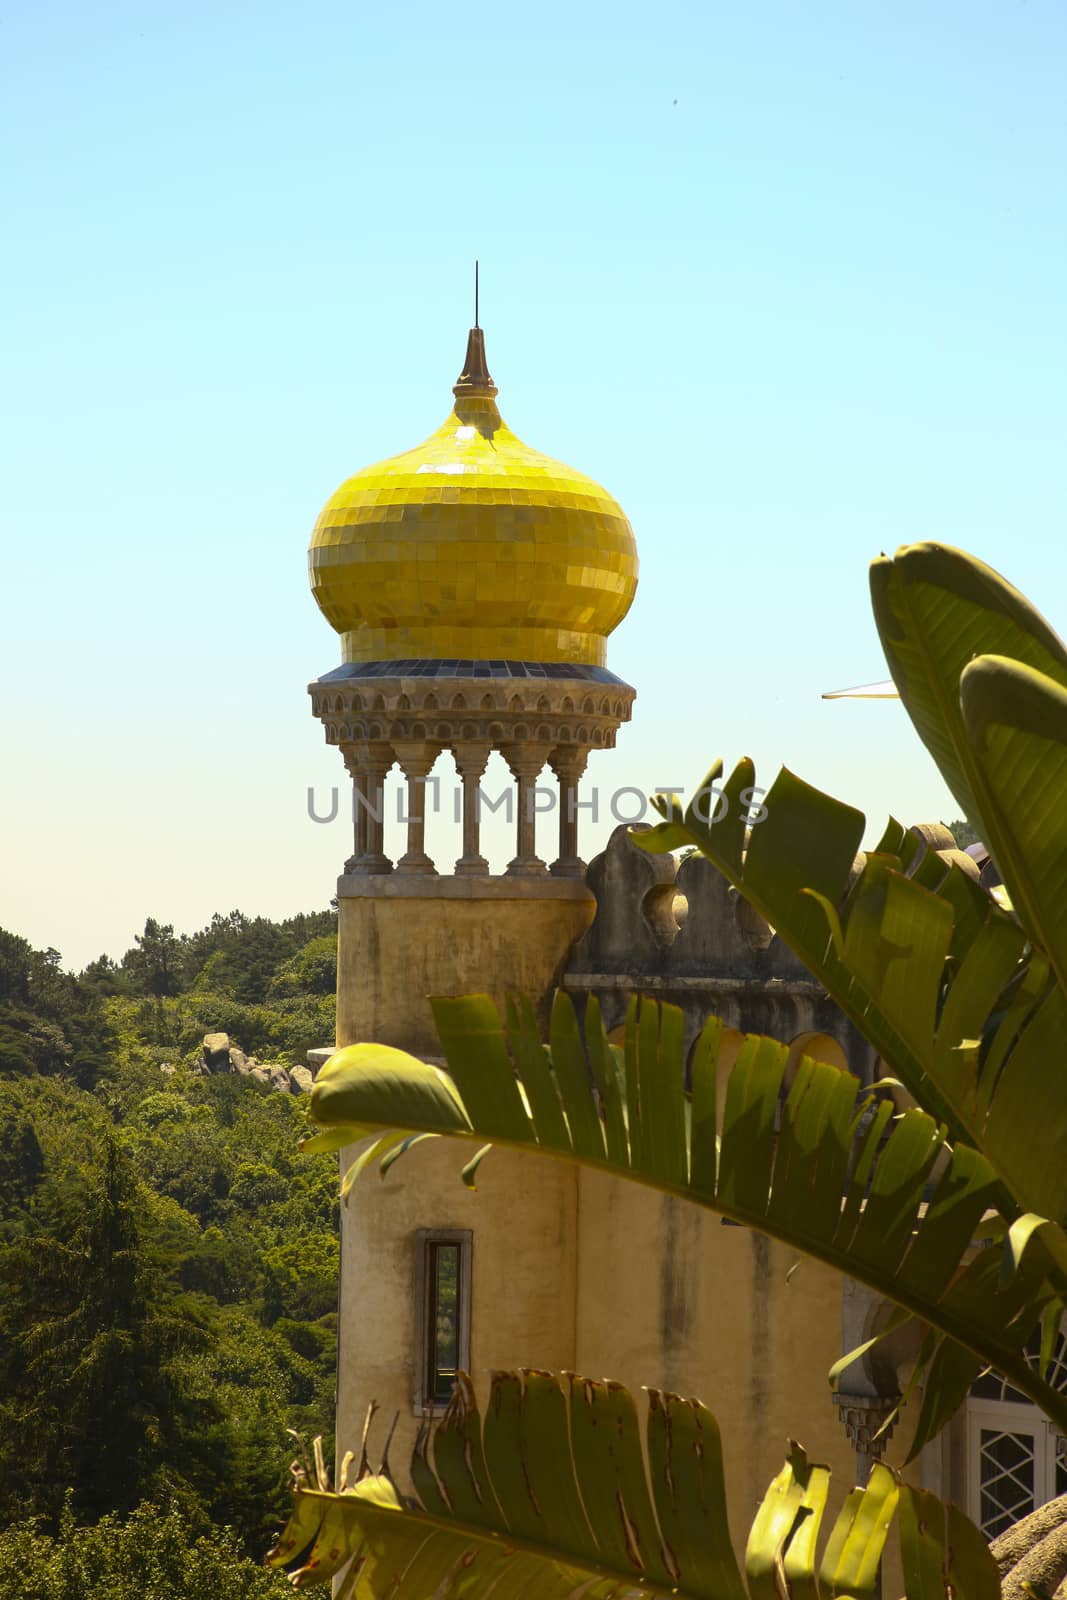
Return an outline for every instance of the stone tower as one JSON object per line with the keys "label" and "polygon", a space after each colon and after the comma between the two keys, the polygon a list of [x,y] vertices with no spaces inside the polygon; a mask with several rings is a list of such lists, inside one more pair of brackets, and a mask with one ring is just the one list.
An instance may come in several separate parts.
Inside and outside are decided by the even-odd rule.
{"label": "stone tower", "polygon": [[[447,421],[418,448],[354,474],[330,499],[316,523],[309,554],[312,593],[342,642],[342,662],[309,686],[314,711],[343,758],[354,787],[355,845],[339,882],[338,1046],[369,1038],[431,1057],[438,1051],[428,1001],[431,995],[524,993],[543,1005],[595,909],[578,849],[578,791],[590,752],[612,748],[635,692],[605,667],[606,639],[631,606],[638,576],[634,535],[618,503],[588,477],[523,445],[501,419],[480,328],[474,327]],[[401,1419],[393,1458],[399,1463],[421,1418],[440,1409],[456,1364],[480,1374],[506,1364],[575,1365],[577,1171],[516,1154],[495,1152],[474,1196],[459,1182],[457,1150],[432,1144],[382,1184],[374,1176],[357,1186],[343,1218],[338,1447],[357,1448],[365,1408],[371,1399]],[[427,781],[444,750],[452,752],[462,785],[462,853],[449,873],[429,859],[425,839]],[[480,780],[495,749],[513,774],[514,855],[502,876],[492,875],[480,847]],[[395,863],[384,854],[384,783],[395,763],[407,782],[407,848]],[[558,782],[558,856],[547,866],[535,849],[535,785],[547,767]]]}

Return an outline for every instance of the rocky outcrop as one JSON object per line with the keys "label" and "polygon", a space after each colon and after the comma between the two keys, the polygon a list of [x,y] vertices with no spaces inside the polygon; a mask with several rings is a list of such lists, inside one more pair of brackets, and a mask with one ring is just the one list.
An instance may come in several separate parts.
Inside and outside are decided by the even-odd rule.
{"label": "rocky outcrop", "polygon": [[276,1091],[290,1093],[305,1092],[311,1086],[302,1081],[311,1077],[306,1068],[297,1067],[292,1074],[279,1063],[263,1063],[231,1043],[228,1035],[223,1032],[213,1032],[204,1036],[200,1054],[193,1064],[193,1071],[202,1074],[235,1073],[251,1077]]}
{"label": "rocky outcrop", "polygon": [[214,1032],[205,1035],[202,1044],[202,1059],[205,1069],[212,1073],[230,1071],[230,1042],[228,1034],[221,1032]]}

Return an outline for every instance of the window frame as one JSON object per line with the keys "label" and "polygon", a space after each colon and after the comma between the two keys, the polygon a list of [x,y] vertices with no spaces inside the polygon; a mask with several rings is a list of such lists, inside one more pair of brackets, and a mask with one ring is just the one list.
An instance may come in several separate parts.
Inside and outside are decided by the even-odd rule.
{"label": "window frame", "polygon": [[459,1246],[457,1298],[457,1370],[470,1371],[470,1334],[471,1324],[473,1233],[471,1229],[422,1228],[415,1231],[415,1354],[412,1404],[415,1415],[438,1416],[446,1410],[449,1401],[434,1397],[430,1380],[430,1365],[433,1346],[430,1298],[433,1280],[430,1262],[432,1247],[439,1245]]}

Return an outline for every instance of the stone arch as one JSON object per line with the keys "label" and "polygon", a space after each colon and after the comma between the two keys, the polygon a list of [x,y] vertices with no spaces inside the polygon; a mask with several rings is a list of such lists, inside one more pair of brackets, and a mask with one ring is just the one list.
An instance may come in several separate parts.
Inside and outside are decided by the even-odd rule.
{"label": "stone arch", "polygon": [[768,949],[775,936],[775,930],[757,910],[741,895],[731,889],[734,906],[734,917],[743,940],[750,950],[758,952]]}
{"label": "stone arch", "polygon": [[546,695],[542,694],[538,699],[536,705],[536,711],[543,713],[551,711],[550,701]]}
{"label": "stone arch", "polygon": [[541,724],[537,726],[536,737],[538,741],[547,742],[551,739],[551,733],[548,724]]}
{"label": "stone arch", "polygon": [[411,709],[411,702],[409,698],[406,694],[401,694],[397,702],[396,711],[407,711]]}
{"label": "stone arch", "polygon": [[673,908],[676,890],[673,881],[657,883],[647,890],[641,901],[641,913],[661,948],[668,948],[673,942],[679,931]]}
{"label": "stone arch", "polygon": [[342,696],[338,695],[335,699],[333,709],[335,713],[341,713],[344,709],[344,704]]}
{"label": "stone arch", "polygon": [[582,712],[587,715],[594,715],[594,702],[591,696],[586,696],[582,703]]}
{"label": "stone arch", "polygon": [[451,708],[454,710],[467,710],[467,702],[465,696],[461,693],[457,693],[452,697]]}
{"label": "stone arch", "polygon": [[362,697],[359,693],[355,693],[352,698],[352,707],[353,711],[363,711],[363,701]]}
{"label": "stone arch", "polygon": [[431,691],[426,697],[424,703],[424,709],[428,711],[439,709],[439,704],[435,693]]}
{"label": "stone arch", "polygon": [[490,693],[486,693],[483,697],[481,703],[481,710],[486,711],[494,709],[494,701],[493,697]]}
{"label": "stone arch", "polygon": [[384,699],[382,695],[378,694],[374,698],[371,709],[384,712],[386,708]]}
{"label": "stone arch", "polygon": [[565,714],[571,714],[575,711],[574,701],[568,696],[563,699],[561,710]]}

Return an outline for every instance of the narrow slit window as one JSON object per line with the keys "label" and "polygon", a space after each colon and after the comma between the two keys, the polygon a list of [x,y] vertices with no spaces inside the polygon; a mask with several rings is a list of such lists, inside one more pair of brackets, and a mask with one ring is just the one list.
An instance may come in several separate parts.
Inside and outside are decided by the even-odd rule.
{"label": "narrow slit window", "polygon": [[452,1397],[458,1371],[469,1367],[470,1283],[471,1232],[463,1230],[434,1231],[420,1230],[417,1237],[418,1357],[414,1400],[417,1410],[442,1410]]}

